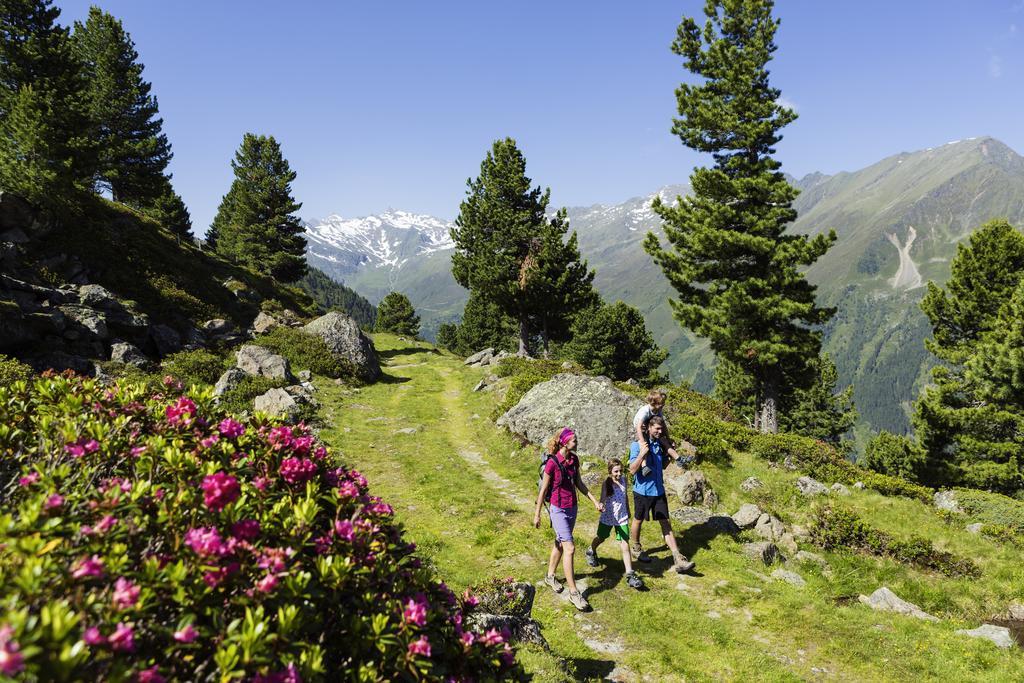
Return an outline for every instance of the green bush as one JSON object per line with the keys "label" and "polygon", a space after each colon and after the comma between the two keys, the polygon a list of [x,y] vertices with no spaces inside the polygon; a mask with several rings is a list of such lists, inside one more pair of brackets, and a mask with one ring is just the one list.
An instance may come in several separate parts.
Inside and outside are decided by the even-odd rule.
{"label": "green bush", "polygon": [[315,374],[333,378],[355,379],[357,373],[351,363],[337,357],[320,337],[306,333],[301,329],[279,326],[254,339],[253,343],[271,349],[288,360],[293,370],[308,369]]}
{"label": "green bush", "polygon": [[874,472],[904,479],[913,482],[917,482],[921,471],[925,463],[925,453],[913,440],[906,436],[892,434],[886,431],[882,431],[869,441],[865,451],[865,466]]}
{"label": "green bush", "polygon": [[572,339],[565,345],[564,354],[595,375],[604,375],[616,380],[634,379],[642,383],[655,383],[663,379],[657,370],[667,356],[667,352],[656,345],[652,336],[646,327],[642,314],[635,308],[619,300],[614,304],[602,304],[595,309],[585,311],[578,315],[572,329]]}
{"label": "green bush", "polygon": [[887,533],[872,527],[858,518],[853,512],[825,505],[816,509],[810,528],[812,542],[826,550],[852,549],[890,558],[902,563],[937,571],[951,577],[980,577],[980,570],[972,560],[958,557],[948,552],[938,550],[926,539],[912,535],[908,540],[900,540]]}
{"label": "green bush", "polygon": [[31,367],[15,359],[0,354],[0,387],[18,381],[30,379],[33,375],[33,371]]}
{"label": "green bush", "polygon": [[219,404],[225,411],[235,413],[252,412],[254,399],[273,388],[281,388],[288,384],[283,380],[275,379],[259,376],[247,376],[239,381],[237,385],[220,396]]}
{"label": "green bush", "polygon": [[172,385],[155,394],[131,384],[102,385],[90,379],[54,377],[0,387],[0,461],[21,467],[0,514],[0,621],[5,656],[3,674],[29,680],[211,680],[316,681],[349,678],[363,680],[503,680],[524,678],[502,634],[463,631],[464,603],[420,564],[387,503],[370,493],[363,475],[336,464],[308,431],[261,419],[235,420],[214,406],[210,391],[175,396]]}
{"label": "green bush", "polygon": [[186,386],[197,385],[214,385],[226,368],[225,360],[220,356],[204,349],[198,350],[177,352],[166,357],[162,364],[163,369]]}
{"label": "green bush", "polygon": [[532,359],[513,356],[502,359],[496,369],[495,374],[501,377],[507,377],[511,378],[504,398],[500,404],[496,406],[492,414],[493,419],[500,416],[516,405],[520,400],[533,386],[551,379],[556,375],[564,372],[559,361],[553,360]]}
{"label": "green bush", "polygon": [[1001,494],[969,489],[955,488],[957,501],[970,522],[977,522],[1010,528],[1016,533],[1024,535],[1024,502],[1009,497]]}
{"label": "green bush", "polygon": [[407,296],[399,292],[389,292],[378,305],[375,324],[375,331],[416,337],[420,331],[420,320]]}

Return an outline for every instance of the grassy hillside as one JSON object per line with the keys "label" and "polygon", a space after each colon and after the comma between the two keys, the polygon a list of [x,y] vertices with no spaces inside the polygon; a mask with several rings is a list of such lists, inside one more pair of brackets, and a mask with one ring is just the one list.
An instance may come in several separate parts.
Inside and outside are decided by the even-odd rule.
{"label": "grassy hillside", "polygon": [[[607,544],[601,548],[602,566],[593,570],[577,559],[577,573],[586,583],[593,612],[582,615],[547,589],[539,588],[534,612],[553,651],[524,647],[519,654],[539,681],[600,680],[613,672],[627,680],[899,680],[922,679],[1004,681],[1024,677],[1024,654],[954,633],[958,629],[975,627],[1021,597],[1024,574],[1017,547],[964,531],[963,521],[940,516],[928,503],[866,490],[828,499],[835,508],[856,513],[864,522],[901,540],[919,534],[940,550],[973,560],[981,570],[978,578],[948,576],[885,557],[850,551],[827,552],[802,543],[828,561],[827,572],[812,562],[787,565],[807,582],[802,589],[768,577],[772,570],[747,558],[740,549],[750,532],[735,536],[674,522],[684,552],[697,562],[697,574],[680,577],[670,572],[668,554],[650,523],[644,528],[644,544],[656,557],[655,563],[641,568],[650,590],[641,594],[625,586],[618,552]],[[542,578],[551,530],[530,525],[536,487],[537,447],[523,445],[487,420],[498,398],[493,393],[471,391],[485,371],[464,367],[459,360],[423,344],[400,342],[391,335],[377,335],[374,340],[387,366],[385,382],[357,390],[320,383],[327,427],[321,435],[367,476],[375,490],[393,504],[412,541],[449,584],[460,589],[493,576],[511,575],[537,583]],[[753,453],[730,449],[699,465],[722,499],[721,512],[734,513],[743,502],[754,502],[789,524],[810,524],[821,502],[802,498],[793,485],[800,473],[773,466]],[[868,609],[855,599],[884,585],[941,619],[934,623]],[[596,528],[596,513],[583,508],[576,531],[583,543]],[[739,484],[754,475],[766,485],[753,493],[742,493]]]}

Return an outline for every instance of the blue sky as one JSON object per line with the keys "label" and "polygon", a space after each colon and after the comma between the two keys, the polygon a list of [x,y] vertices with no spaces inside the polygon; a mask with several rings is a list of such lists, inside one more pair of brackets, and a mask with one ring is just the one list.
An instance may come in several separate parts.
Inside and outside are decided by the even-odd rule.
{"label": "blue sky", "polygon": [[[171,165],[176,187],[190,208],[197,233],[204,233],[231,181],[230,160],[245,131],[275,135],[299,177],[293,187],[304,219],[326,215],[361,216],[390,207],[452,218],[493,139],[512,135],[525,153],[533,181],[551,188],[554,205],[614,203],[686,180],[694,165],[704,162],[668,132],[675,109],[673,90],[687,75],[669,48],[681,16],[702,13],[702,0],[465,2],[396,0],[385,2],[110,0],[99,6],[121,19],[134,40],[156,94],[175,155]],[[1024,0],[839,1],[779,0],[775,12],[782,20],[771,79],[800,115],[777,150],[786,171],[795,175],[858,169],[893,153],[926,148],[965,137],[992,135],[1024,154]],[[85,17],[90,1],[56,0],[64,25]]]}

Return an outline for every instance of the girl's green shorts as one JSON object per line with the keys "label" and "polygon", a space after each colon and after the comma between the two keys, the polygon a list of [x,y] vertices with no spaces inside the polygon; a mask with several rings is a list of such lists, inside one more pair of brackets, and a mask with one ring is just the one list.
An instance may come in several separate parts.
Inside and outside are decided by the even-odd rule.
{"label": "girl's green shorts", "polygon": [[597,529],[597,536],[602,539],[606,539],[610,536],[612,529],[614,529],[616,539],[622,541],[629,541],[629,530],[627,525],[618,525],[613,527],[599,522]]}

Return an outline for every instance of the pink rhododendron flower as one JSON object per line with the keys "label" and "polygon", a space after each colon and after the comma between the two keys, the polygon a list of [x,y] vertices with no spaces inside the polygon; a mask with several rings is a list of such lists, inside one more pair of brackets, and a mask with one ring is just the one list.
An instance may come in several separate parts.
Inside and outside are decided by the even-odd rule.
{"label": "pink rhododendron flower", "polygon": [[221,421],[218,428],[221,435],[227,438],[235,439],[241,436],[245,433],[245,426],[239,422],[229,417]]}
{"label": "pink rhododendron flower", "polygon": [[257,674],[251,680],[252,683],[302,683],[301,677],[294,663],[289,663],[285,670],[267,674]]}
{"label": "pink rhododendron flower", "polygon": [[431,655],[431,649],[429,641],[426,636],[422,636],[417,640],[410,643],[408,647],[408,652],[409,656],[421,656],[429,658]]}
{"label": "pink rhododendron flower", "polygon": [[158,665],[154,665],[137,673],[137,683],[166,683],[166,679],[160,674]]}
{"label": "pink rhododendron flower", "polygon": [[129,580],[123,577],[119,577],[115,583],[113,595],[113,603],[117,609],[127,609],[134,606],[137,602],[140,592],[140,588]]}
{"label": "pink rhododendron flower", "polygon": [[201,557],[216,557],[224,555],[228,553],[230,549],[223,541],[219,533],[215,528],[208,527],[206,528],[193,528],[188,531],[185,536],[185,544],[189,546],[195,553]]}
{"label": "pink rhododendron flower", "polygon": [[291,446],[293,442],[293,437],[291,428],[286,426],[280,426],[271,429],[267,439],[268,442],[276,452]]}
{"label": "pink rhododendron flower", "polygon": [[94,526],[94,531],[101,533],[103,533],[115,526],[118,522],[117,518],[111,515],[106,515]]}
{"label": "pink rhododendron flower", "polygon": [[272,574],[268,574],[256,583],[257,590],[264,593],[270,593],[275,589],[278,583],[278,579],[276,575]]}
{"label": "pink rhododendron flower", "polygon": [[306,458],[285,458],[281,463],[279,470],[281,477],[290,484],[296,484],[305,482],[314,478],[317,473],[317,466],[315,462]]}
{"label": "pink rhododendron flower", "polygon": [[93,626],[86,629],[83,634],[83,640],[86,645],[92,646],[103,645],[108,641],[101,633],[98,627]]}
{"label": "pink rhododendron flower", "polygon": [[270,481],[267,477],[257,477],[252,480],[253,486],[262,492],[266,490],[269,485]]}
{"label": "pink rhododendron flower", "polygon": [[368,513],[384,516],[389,516],[393,514],[393,507],[386,503],[379,502],[369,506],[366,509]]}
{"label": "pink rhododendron flower", "polygon": [[410,599],[406,604],[403,613],[403,618],[405,622],[419,626],[425,626],[427,615],[427,605],[425,601],[421,596],[415,599]]}
{"label": "pink rhododendron flower", "polygon": [[55,493],[49,496],[44,503],[44,510],[51,511],[60,508],[63,504],[65,500],[63,496]]}
{"label": "pink rhododendron flower", "polygon": [[201,447],[205,448],[209,448],[219,442],[219,437],[217,434],[213,434],[203,439],[200,442]]}
{"label": "pink rhododendron flower", "polygon": [[245,519],[231,525],[231,531],[232,535],[239,539],[243,540],[252,541],[259,537],[260,531],[260,524],[257,520],[251,519]]}
{"label": "pink rhododendron flower", "polygon": [[102,559],[97,555],[93,555],[89,558],[83,558],[76,566],[72,573],[72,577],[77,578],[102,577],[104,573],[104,565]]}
{"label": "pink rhododendron flower", "polygon": [[113,633],[109,636],[108,640],[109,644],[114,651],[123,652],[133,652],[135,648],[134,635],[134,629],[130,624],[120,623],[116,627]]}
{"label": "pink rhododendron flower", "polygon": [[290,547],[286,548],[270,548],[264,549],[259,558],[257,566],[273,573],[283,572],[286,568],[286,559],[290,558],[294,554],[294,550]]}
{"label": "pink rhododendron flower", "polygon": [[506,667],[512,667],[515,663],[515,655],[510,645],[506,641],[503,651],[499,654],[499,658],[502,664]]}
{"label": "pink rhododendron flower", "polygon": [[351,481],[343,481],[338,487],[338,493],[340,497],[351,498],[359,497],[359,488]]}
{"label": "pink rhododendron flower", "polygon": [[475,640],[475,636],[473,632],[463,631],[460,637],[462,643],[465,648],[469,648],[473,644]]}
{"label": "pink rhododendron flower", "polygon": [[321,460],[325,459],[327,454],[327,450],[325,446],[320,446],[314,451],[313,455],[314,459]]}
{"label": "pink rhododendron flower", "polygon": [[24,657],[20,652],[20,645],[13,639],[14,631],[12,627],[6,625],[0,628],[0,674],[13,677],[16,674],[24,670]]}
{"label": "pink rhododendron flower", "polygon": [[315,550],[318,555],[324,555],[329,552],[333,543],[333,536],[330,534],[325,534],[315,539]]}
{"label": "pink rhododendron flower", "polygon": [[362,474],[355,470],[351,470],[349,473],[349,477],[351,481],[355,483],[360,489],[365,489],[367,486],[367,481]]}
{"label": "pink rhododendron flower", "polygon": [[307,435],[296,438],[292,441],[292,448],[295,453],[302,455],[308,454],[314,441],[312,436]]}
{"label": "pink rhododendron flower", "polygon": [[182,629],[177,631],[173,635],[174,640],[183,643],[191,643],[198,637],[199,633],[190,623]]}
{"label": "pink rhododendron flower", "polygon": [[144,446],[135,446],[130,449],[130,453],[132,457],[138,457],[144,453],[147,449],[147,446],[143,445]]}
{"label": "pink rhododendron flower", "polygon": [[481,638],[480,636],[480,642],[488,646],[494,645],[498,645],[505,642],[505,638],[496,629],[492,628],[485,632]]}
{"label": "pink rhododendron flower", "polygon": [[219,511],[238,498],[240,493],[240,486],[237,478],[222,471],[204,477],[201,487],[204,493],[204,503],[212,510]]}
{"label": "pink rhododendron flower", "polygon": [[19,486],[23,487],[27,487],[39,481],[41,477],[39,473],[34,471],[27,475],[19,478]]}
{"label": "pink rhododendron flower", "polygon": [[350,542],[354,539],[354,527],[351,521],[347,519],[343,520],[337,520],[334,526],[334,530],[337,536],[345,541]]}
{"label": "pink rhododendron flower", "polygon": [[186,426],[190,425],[193,421],[197,411],[195,403],[189,398],[183,396],[174,404],[167,406],[165,410],[165,414],[168,421],[171,425],[182,425]]}
{"label": "pink rhododendron flower", "polygon": [[470,589],[466,589],[463,594],[463,602],[467,605],[472,607],[478,605],[479,601],[477,597],[471,593]]}

